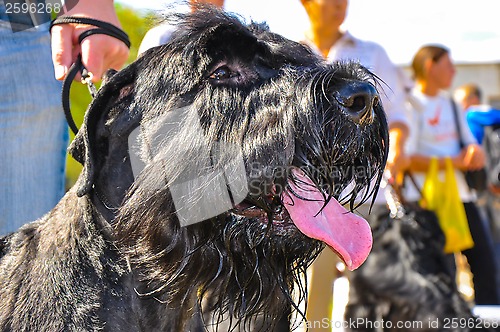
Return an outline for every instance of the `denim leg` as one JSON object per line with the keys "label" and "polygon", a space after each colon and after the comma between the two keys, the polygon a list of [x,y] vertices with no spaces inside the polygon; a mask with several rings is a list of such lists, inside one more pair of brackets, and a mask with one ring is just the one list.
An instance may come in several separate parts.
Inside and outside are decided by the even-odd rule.
{"label": "denim leg", "polygon": [[13,231],[25,223],[37,219],[54,207],[64,193],[65,173],[65,158],[68,139],[68,132],[60,101],[61,85],[54,77],[50,46],[50,37],[46,25],[20,32],[13,33],[7,24],[0,24],[0,196],[0,236]]}

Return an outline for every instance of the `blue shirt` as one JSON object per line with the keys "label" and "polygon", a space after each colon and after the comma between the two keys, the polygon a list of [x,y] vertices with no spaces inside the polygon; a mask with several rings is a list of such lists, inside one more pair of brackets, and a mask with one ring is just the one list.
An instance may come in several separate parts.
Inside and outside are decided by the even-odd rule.
{"label": "blue shirt", "polygon": [[471,131],[476,138],[479,143],[481,143],[483,139],[484,133],[484,127],[487,126],[496,125],[500,124],[500,110],[494,109],[487,105],[480,105],[476,106],[472,106],[468,108],[467,113],[466,119]]}

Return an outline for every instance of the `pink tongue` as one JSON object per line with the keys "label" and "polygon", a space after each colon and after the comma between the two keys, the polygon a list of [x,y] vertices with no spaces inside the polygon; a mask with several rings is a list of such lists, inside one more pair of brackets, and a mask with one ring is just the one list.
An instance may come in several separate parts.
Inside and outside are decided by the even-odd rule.
{"label": "pink tongue", "polygon": [[326,206],[321,210],[324,204],[324,198],[318,189],[312,184],[311,180],[299,171],[295,171],[295,176],[304,183],[299,183],[299,187],[292,183],[289,183],[293,191],[298,195],[308,200],[306,200],[295,197],[292,193],[285,193],[282,198],[284,205],[297,228],[305,235],[324,242],[332,248],[342,258],[349,270],[353,270],[359,267],[366,259],[371,250],[372,244],[372,236],[370,227],[364,219],[348,211],[338,203],[338,201],[332,198]]}

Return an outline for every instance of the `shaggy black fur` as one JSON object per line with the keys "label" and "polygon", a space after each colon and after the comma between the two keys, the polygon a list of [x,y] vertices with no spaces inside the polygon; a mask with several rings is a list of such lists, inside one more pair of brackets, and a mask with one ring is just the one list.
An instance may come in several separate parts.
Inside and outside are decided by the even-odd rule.
{"label": "shaggy black fur", "polygon": [[[408,214],[400,218],[393,218],[385,207],[379,207],[373,211],[368,219],[374,233],[374,244],[369,257],[361,267],[349,274],[350,288],[349,300],[345,314],[346,320],[355,321],[360,324],[351,325],[347,331],[459,331],[494,330],[483,328],[489,325],[473,315],[470,307],[458,292],[454,279],[455,275],[451,269],[451,265],[444,253],[445,239],[434,213],[422,209],[415,205],[407,205]],[[407,324],[404,329],[397,324]]]}
{"label": "shaggy black fur", "polygon": [[[71,146],[71,153],[84,167],[78,182],[49,214],[2,240],[2,256],[0,263],[0,331],[198,331],[203,329],[200,308],[213,313],[215,323],[223,316],[230,317],[232,326],[247,330],[256,316],[263,321],[262,329],[271,331],[278,318],[294,304],[292,299],[303,300],[306,294],[302,275],[325,244],[302,234],[291,220],[281,201],[282,195],[292,195],[290,185],[305,186],[293,170],[301,169],[321,191],[326,201],[337,199],[349,183],[355,183],[354,190],[342,198],[352,206],[356,195],[364,192],[367,200],[375,188],[369,184],[379,178],[387,156],[388,138],[386,119],[375,93],[376,77],[358,64],[326,64],[301,45],[269,32],[265,26],[256,24],[244,25],[234,17],[209,7],[201,7],[195,13],[179,16],[178,29],[168,44],[151,50],[122,71],[110,74],[87,112],[84,124]],[[235,151],[217,150],[221,143],[241,150],[247,174],[249,192],[244,202],[217,216],[185,227],[180,226],[169,188],[183,177],[199,154],[208,151],[214,158],[216,168],[232,161]],[[200,120],[203,135],[196,135],[189,124],[152,147],[150,139],[158,139],[155,124],[169,114],[180,109]],[[135,177],[130,160],[129,135],[139,126],[138,142],[145,168]],[[209,179],[199,187],[212,186]]]}

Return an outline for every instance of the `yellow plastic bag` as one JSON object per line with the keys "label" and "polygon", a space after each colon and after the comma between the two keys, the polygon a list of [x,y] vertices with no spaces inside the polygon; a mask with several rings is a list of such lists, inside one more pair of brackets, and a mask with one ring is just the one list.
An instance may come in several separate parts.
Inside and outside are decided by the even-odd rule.
{"label": "yellow plastic bag", "polygon": [[446,158],[446,165],[444,181],[439,178],[437,158],[433,157],[422,189],[423,200],[422,205],[426,208],[433,211],[437,214],[442,231],[445,234],[446,242],[444,250],[447,253],[459,252],[473,247],[474,245],[470,231],[464,207],[461,201],[452,162],[450,158]]}

